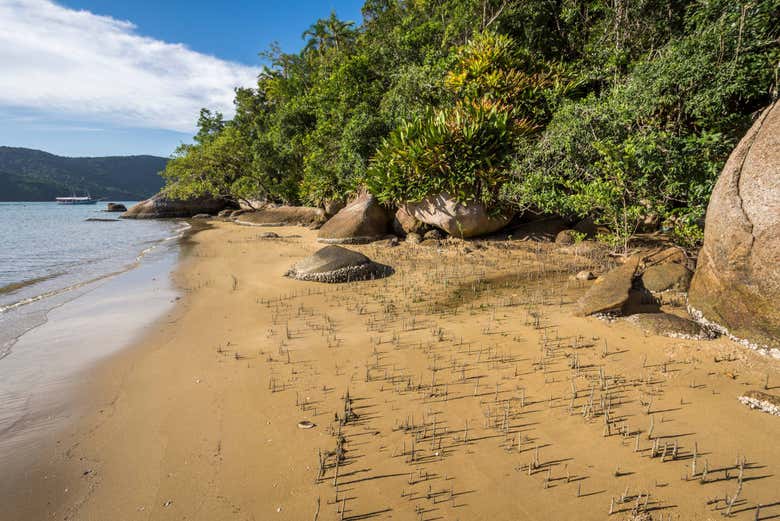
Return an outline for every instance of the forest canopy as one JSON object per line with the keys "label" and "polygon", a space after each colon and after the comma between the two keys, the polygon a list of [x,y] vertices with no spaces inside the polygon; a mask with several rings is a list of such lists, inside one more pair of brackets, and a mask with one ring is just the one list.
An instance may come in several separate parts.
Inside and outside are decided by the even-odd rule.
{"label": "forest canopy", "polygon": [[615,239],[628,237],[649,220],[671,231],[683,245],[694,246],[700,240],[702,220],[712,188],[731,150],[761,108],[777,98],[780,59],[780,0],[526,0],[367,0],[361,24],[339,19],[335,13],[303,30],[304,48],[298,53],[285,53],[274,47],[262,53],[268,61],[254,88],[236,89],[234,119],[202,109],[195,143],[179,146],[164,173],[168,193],[180,197],[208,194],[242,200],[318,205],[345,198],[366,186],[387,205],[417,201],[434,192],[447,191],[462,201],[478,200],[490,207],[555,213],[572,218],[590,216],[610,229]]}

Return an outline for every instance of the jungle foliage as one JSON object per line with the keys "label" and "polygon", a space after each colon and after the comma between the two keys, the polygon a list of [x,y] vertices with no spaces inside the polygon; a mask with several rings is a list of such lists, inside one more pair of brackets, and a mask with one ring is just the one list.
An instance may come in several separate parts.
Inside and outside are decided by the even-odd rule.
{"label": "jungle foliage", "polygon": [[702,218],[712,187],[730,152],[758,111],[776,98],[780,63],[780,0],[457,0],[366,0],[361,24],[340,20],[335,14],[316,22],[303,33],[304,48],[293,55],[273,47],[263,54],[268,63],[254,88],[236,90],[234,118],[229,121],[204,109],[194,144],[180,146],[166,169],[167,191],[182,196],[210,193],[239,199],[314,204],[343,198],[365,186],[388,204],[418,200],[433,192],[448,191],[465,201],[477,199],[489,205],[558,213],[573,218],[589,215],[610,229],[613,241],[623,241],[647,221],[659,222],[676,234],[681,243],[694,246],[700,238]]}

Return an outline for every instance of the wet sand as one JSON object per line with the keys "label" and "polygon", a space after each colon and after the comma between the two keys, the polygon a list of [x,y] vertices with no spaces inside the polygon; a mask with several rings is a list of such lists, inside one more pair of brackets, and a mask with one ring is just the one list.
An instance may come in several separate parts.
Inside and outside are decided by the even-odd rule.
{"label": "wet sand", "polygon": [[[388,279],[340,285],[295,281],[282,276],[295,261],[319,248],[314,232],[300,228],[273,228],[282,239],[261,239],[262,229],[219,223],[191,237],[188,254],[174,275],[183,299],[135,345],[98,364],[85,382],[79,400],[84,413],[44,449],[24,473],[13,472],[0,497],[11,519],[141,520],[158,519],[334,520],[339,519],[477,520],[482,519],[716,519],[728,508],[725,499],[740,490],[730,509],[736,519],[754,519],[758,503],[762,520],[780,516],[778,418],[746,408],[736,398],[749,389],[762,389],[768,376],[770,393],[780,393],[778,363],[724,339],[701,341],[647,336],[626,322],[573,317],[574,301],[590,284],[568,279],[582,268],[600,269],[604,257],[593,253],[563,253],[553,245],[517,242],[457,244],[440,249],[403,244],[393,249],[377,244],[353,247],[396,270]],[[297,428],[302,419],[316,424],[312,429]]]}
{"label": "wet sand", "polygon": [[179,256],[178,247],[168,243],[144,259],[136,268],[117,275],[105,278],[81,288],[77,297],[50,310],[42,324],[33,328],[17,339],[0,363],[0,464],[3,470],[0,482],[0,497],[8,497],[18,492],[17,483],[24,483],[39,463],[37,455],[51,449],[52,438],[66,426],[72,425],[91,410],[81,396],[87,383],[95,376],[94,368],[102,361],[138,341],[152,323],[167,312],[173,311],[177,294],[170,276]]}

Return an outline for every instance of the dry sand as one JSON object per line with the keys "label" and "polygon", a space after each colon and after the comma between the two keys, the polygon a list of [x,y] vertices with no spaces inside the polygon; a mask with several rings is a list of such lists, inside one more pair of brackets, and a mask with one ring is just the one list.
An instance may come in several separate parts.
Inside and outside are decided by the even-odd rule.
{"label": "dry sand", "polygon": [[[17,520],[335,520],[340,519],[463,520],[581,520],[636,519],[718,520],[739,488],[730,513],[737,519],[755,519],[757,503],[763,520],[780,516],[779,418],[749,409],[737,400],[746,390],[780,387],[778,364],[726,339],[699,341],[647,336],[625,322],[573,317],[574,301],[592,282],[570,281],[569,276],[582,268],[600,269],[600,256],[563,254],[552,245],[518,242],[457,244],[446,247],[369,245],[353,247],[397,270],[393,276],[379,281],[334,285],[289,280],[282,276],[295,261],[319,248],[311,231],[301,228],[274,228],[280,239],[260,239],[263,229],[218,223],[191,238],[190,253],[174,276],[184,295],[174,312],[153,326],[141,344],[121,352],[93,371],[82,396],[90,412],[60,434],[40,460],[15,477],[15,496],[4,500],[2,519]],[[302,419],[317,424],[310,430],[297,428]],[[342,426],[347,395],[352,413]],[[336,475],[337,448],[345,450]],[[697,478],[691,478],[695,446]],[[326,461],[319,481],[320,452]]]}

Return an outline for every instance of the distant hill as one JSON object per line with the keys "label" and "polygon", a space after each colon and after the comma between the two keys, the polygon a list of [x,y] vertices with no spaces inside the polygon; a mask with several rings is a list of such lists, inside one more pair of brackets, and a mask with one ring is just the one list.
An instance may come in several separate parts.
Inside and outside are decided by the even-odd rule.
{"label": "distant hill", "polygon": [[59,156],[38,150],[0,146],[0,201],[52,201],[55,197],[71,195],[74,191],[78,196],[88,191],[95,198],[122,200],[139,200],[147,198],[156,193],[163,185],[163,180],[159,175],[167,163],[167,158],[152,156],[66,157]]}

